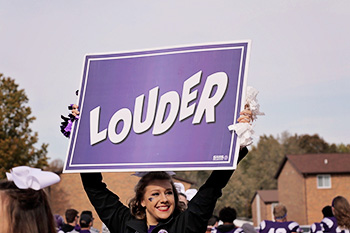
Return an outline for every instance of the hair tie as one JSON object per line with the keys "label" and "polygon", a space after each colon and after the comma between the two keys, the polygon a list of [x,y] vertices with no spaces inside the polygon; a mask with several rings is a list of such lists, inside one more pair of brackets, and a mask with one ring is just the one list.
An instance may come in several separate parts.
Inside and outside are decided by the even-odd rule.
{"label": "hair tie", "polygon": [[20,189],[28,189],[39,190],[59,182],[60,181],[60,177],[56,174],[52,172],[46,171],[42,171],[41,169],[37,168],[33,168],[26,166],[20,166],[12,169],[11,169],[10,173],[6,173],[7,179],[14,182],[16,186]]}
{"label": "hair tie", "polygon": [[275,217],[275,219],[282,219],[287,217],[287,214],[284,215],[280,217]]}
{"label": "hair tie", "polygon": [[334,207],[335,201],[336,198],[335,197],[332,201],[332,202],[331,206]]}

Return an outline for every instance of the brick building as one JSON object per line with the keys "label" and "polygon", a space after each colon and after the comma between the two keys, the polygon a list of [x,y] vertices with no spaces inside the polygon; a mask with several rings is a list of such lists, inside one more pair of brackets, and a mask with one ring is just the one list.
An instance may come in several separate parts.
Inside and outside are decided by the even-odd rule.
{"label": "brick building", "polygon": [[[286,206],[288,211],[288,219],[298,222],[301,225],[310,225],[315,222],[319,222],[323,218],[321,210],[324,206],[329,205],[334,197],[340,195],[350,200],[350,154],[305,154],[301,155],[287,155],[284,159],[275,176],[278,183],[278,201]],[[253,205],[251,210],[255,211]],[[255,221],[254,226],[258,225]]]}
{"label": "brick building", "polygon": [[255,193],[255,194],[252,200],[253,200],[251,204],[252,208],[253,223],[256,227],[261,221],[266,220],[273,220],[273,212],[272,212],[275,205],[278,204],[278,191],[276,190],[260,190]]}
{"label": "brick building", "polygon": [[[71,208],[78,210],[80,213],[85,210],[91,210],[95,219],[94,222],[94,227],[101,231],[102,223],[98,216],[93,207],[90,203],[84,190],[82,184],[80,177],[80,174],[64,173],[65,174],[60,174],[61,180],[58,184],[51,186],[49,190],[52,210],[54,214],[59,214],[64,217],[65,210]],[[110,190],[117,193],[123,203],[127,205],[128,201],[133,197],[134,193],[134,187],[140,178],[131,174],[133,174],[133,172],[124,172],[120,173],[103,173],[103,180],[107,185]],[[186,190],[190,187],[192,183],[177,177],[175,177],[173,182],[180,182],[184,184]]]}

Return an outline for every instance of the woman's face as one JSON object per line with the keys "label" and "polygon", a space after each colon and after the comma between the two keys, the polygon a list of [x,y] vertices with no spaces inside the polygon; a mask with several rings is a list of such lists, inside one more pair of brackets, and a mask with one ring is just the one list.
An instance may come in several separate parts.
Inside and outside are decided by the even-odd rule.
{"label": "woman's face", "polygon": [[167,180],[155,180],[151,182],[146,186],[145,191],[142,202],[141,201],[142,206],[146,208],[146,212],[147,222],[150,225],[156,225],[160,219],[166,219],[174,212],[175,206],[175,201],[174,192],[171,183]]}

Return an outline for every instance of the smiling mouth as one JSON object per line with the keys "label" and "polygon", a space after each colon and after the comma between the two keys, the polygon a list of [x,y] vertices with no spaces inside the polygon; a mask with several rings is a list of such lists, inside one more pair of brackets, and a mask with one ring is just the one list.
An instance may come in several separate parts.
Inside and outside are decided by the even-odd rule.
{"label": "smiling mouth", "polygon": [[169,210],[170,206],[160,206],[156,208],[158,209],[156,210],[163,212],[165,212]]}

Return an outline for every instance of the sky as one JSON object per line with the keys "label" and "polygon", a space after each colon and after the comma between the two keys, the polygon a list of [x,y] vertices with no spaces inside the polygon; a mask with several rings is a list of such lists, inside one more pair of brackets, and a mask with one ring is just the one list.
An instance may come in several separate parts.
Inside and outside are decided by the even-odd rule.
{"label": "sky", "polygon": [[24,89],[35,119],[30,128],[39,135],[38,149],[42,143],[49,143],[48,156],[51,160],[58,159],[65,160],[69,141],[60,132],[60,115],[68,115],[67,105],[78,102],[75,92],[80,86],[85,55],[126,51],[137,51],[147,49],[248,40],[252,41],[248,70],[247,83],[259,91],[258,98],[260,109],[266,115],[258,117],[254,125],[254,139],[256,143],[262,135],[280,136],[285,130],[291,134],[317,134],[327,142],[338,144],[350,144],[350,26],[350,2],[346,0],[325,0],[263,1],[259,0],[243,1],[227,0],[215,1],[203,0],[186,1],[182,0],[172,1],[157,0],[139,1],[98,1],[86,0],[82,1],[0,0],[0,73],[15,80],[20,89]]}

